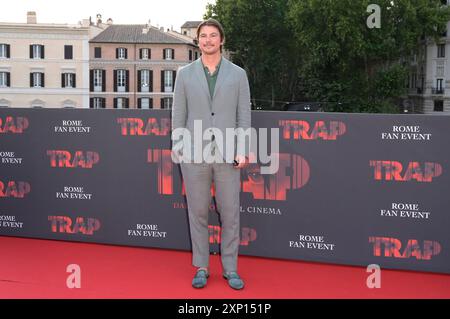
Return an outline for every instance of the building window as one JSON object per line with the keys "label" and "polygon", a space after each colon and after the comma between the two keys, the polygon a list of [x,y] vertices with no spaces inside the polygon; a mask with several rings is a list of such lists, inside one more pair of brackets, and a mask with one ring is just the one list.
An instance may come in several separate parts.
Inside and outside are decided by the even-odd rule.
{"label": "building window", "polygon": [[33,59],[44,59],[44,46],[42,45],[38,45],[34,44],[36,45],[30,45],[30,58]]}
{"label": "building window", "polygon": [[9,101],[4,99],[0,99],[0,108],[10,107],[10,103]]}
{"label": "building window", "polygon": [[44,73],[38,72],[32,72],[34,73],[30,73],[30,87],[34,87],[36,88],[41,87],[45,87],[45,83],[44,82],[45,78],[44,77]]}
{"label": "building window", "polygon": [[140,75],[141,92],[149,92],[150,90],[150,70],[141,70]]}
{"label": "building window", "polygon": [[115,98],[114,101],[114,108],[121,109],[125,108],[129,108],[129,100],[130,99],[121,97],[122,98]]}
{"label": "building window", "polygon": [[173,71],[169,70],[163,71],[164,73],[164,91],[162,92],[173,92]]}
{"label": "building window", "polygon": [[95,69],[97,70],[93,70],[94,81],[93,86],[94,84],[94,92],[101,92],[103,91],[102,86],[103,88],[103,70]]}
{"label": "building window", "polygon": [[0,44],[0,58],[10,58],[10,45],[8,44]]}
{"label": "building window", "polygon": [[436,81],[437,86],[436,87],[438,91],[442,91],[443,89],[443,79],[437,79],[437,83]]}
{"label": "building window", "polygon": [[195,50],[194,55],[195,60],[199,59],[198,58],[198,52],[196,51]]}
{"label": "building window", "polygon": [[64,59],[73,59],[73,46],[71,45],[65,45],[64,48]]}
{"label": "building window", "polygon": [[90,108],[100,109],[101,108],[105,108],[106,100],[105,98],[95,97],[93,98],[91,98],[91,103]]}
{"label": "building window", "polygon": [[416,88],[417,86],[417,74],[415,73],[413,73],[411,77],[411,82],[412,80],[411,87],[412,88]]}
{"label": "building window", "polygon": [[443,112],[444,101],[442,100],[435,100],[434,103],[434,111],[437,112]]}
{"label": "building window", "polygon": [[76,74],[74,73],[63,73],[62,76],[62,88],[76,88]]}
{"label": "building window", "polygon": [[43,101],[39,99],[36,99],[31,102],[31,107],[36,108],[41,108],[45,107],[45,105],[44,101]]}
{"label": "building window", "polygon": [[165,60],[172,60],[174,59],[174,55],[175,55],[174,49],[167,48],[163,50],[165,52],[163,52],[164,54],[163,55]]}
{"label": "building window", "polygon": [[163,109],[170,109],[172,108],[173,98],[171,97],[165,97],[160,100],[162,100],[161,107]]}
{"label": "building window", "polygon": [[145,97],[147,98],[139,98],[138,101],[138,108],[143,109],[149,109],[153,108],[152,101],[152,100],[153,99]]}
{"label": "building window", "polygon": [[119,59],[127,59],[127,49],[125,48],[118,48],[116,54],[116,58]]}
{"label": "building window", "polygon": [[145,60],[147,60],[151,58],[151,50],[147,48],[144,48],[140,49],[140,59]]}
{"label": "building window", "polygon": [[8,72],[0,72],[0,88],[10,87],[10,73]]}
{"label": "building window", "polygon": [[437,47],[437,56],[438,58],[442,58],[445,57],[445,44],[438,44]]}
{"label": "building window", "polygon": [[69,99],[68,99],[64,101],[63,100],[62,107],[65,108],[75,108],[76,104],[75,102]]}
{"label": "building window", "polygon": [[101,58],[102,56],[102,54],[101,47],[95,47],[94,50],[94,58]]}
{"label": "building window", "polygon": [[126,75],[126,70],[117,70],[117,91],[120,92],[125,92],[126,90],[126,80],[127,82]]}
{"label": "building window", "polygon": [[192,50],[189,50],[189,61],[192,61],[193,53],[192,55]]}

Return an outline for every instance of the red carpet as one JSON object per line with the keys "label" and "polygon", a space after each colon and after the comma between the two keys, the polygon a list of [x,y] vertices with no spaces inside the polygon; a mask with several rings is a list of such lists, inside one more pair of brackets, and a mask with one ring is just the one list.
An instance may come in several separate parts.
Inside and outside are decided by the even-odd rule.
{"label": "red carpet", "polygon": [[[229,299],[238,298],[264,299],[334,298],[450,298],[450,275],[403,271],[381,270],[381,289],[368,289],[365,282],[369,274],[364,267],[356,267],[240,256],[239,263],[240,273],[247,286],[241,291],[231,290],[222,276],[219,255],[211,256],[211,276],[205,289],[197,290],[190,285],[194,270],[191,264],[191,252],[55,241],[6,237],[0,237],[1,256],[0,261],[0,299],[11,298],[169,298],[185,299],[196,298],[206,299],[211,298]],[[65,271],[68,264],[78,264],[81,269],[81,288],[68,289],[66,285],[67,276],[71,275]]]}

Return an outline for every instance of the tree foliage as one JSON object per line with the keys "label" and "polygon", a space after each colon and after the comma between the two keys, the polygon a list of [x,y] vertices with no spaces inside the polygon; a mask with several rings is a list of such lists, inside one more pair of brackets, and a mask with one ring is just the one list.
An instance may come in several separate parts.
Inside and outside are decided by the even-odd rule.
{"label": "tree foliage", "polygon": [[[223,23],[226,35],[225,48],[231,52],[233,61],[245,68],[248,73],[255,104],[271,108],[279,106],[275,101],[293,101],[310,100],[324,102],[327,111],[364,112],[396,112],[393,100],[403,94],[408,70],[406,65],[400,64],[400,58],[408,56],[416,51],[420,44],[420,39],[431,38],[438,40],[450,19],[449,8],[441,5],[441,0],[235,0],[216,0],[215,4],[208,4],[205,18],[214,17]],[[377,4],[381,10],[381,21],[380,28],[368,28],[367,19],[371,13],[366,10],[371,3]]]}

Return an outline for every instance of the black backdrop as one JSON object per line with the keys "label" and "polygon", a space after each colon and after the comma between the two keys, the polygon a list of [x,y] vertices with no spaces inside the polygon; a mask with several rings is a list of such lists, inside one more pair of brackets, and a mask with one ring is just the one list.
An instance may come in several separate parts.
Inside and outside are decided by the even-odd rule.
{"label": "black backdrop", "polygon": [[[257,163],[241,171],[241,241],[240,254],[247,255],[365,266],[375,264],[388,268],[450,273],[450,213],[449,143],[450,137],[450,116],[348,114],[284,112],[252,112],[252,126],[257,130],[279,128],[280,168],[276,174],[262,175]],[[0,235],[190,250],[186,205],[179,167],[170,160],[170,112],[164,110],[17,109],[0,109]],[[210,242],[212,251],[219,251],[220,237],[220,223],[212,200],[210,216]]]}

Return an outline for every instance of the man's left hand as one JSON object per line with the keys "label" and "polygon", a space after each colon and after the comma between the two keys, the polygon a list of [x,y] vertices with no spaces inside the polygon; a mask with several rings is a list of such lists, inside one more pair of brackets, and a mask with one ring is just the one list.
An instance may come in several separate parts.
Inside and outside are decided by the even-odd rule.
{"label": "man's left hand", "polygon": [[232,167],[239,169],[243,168],[246,164],[247,162],[247,158],[244,156],[242,155],[238,155],[235,157],[235,161],[239,164]]}

